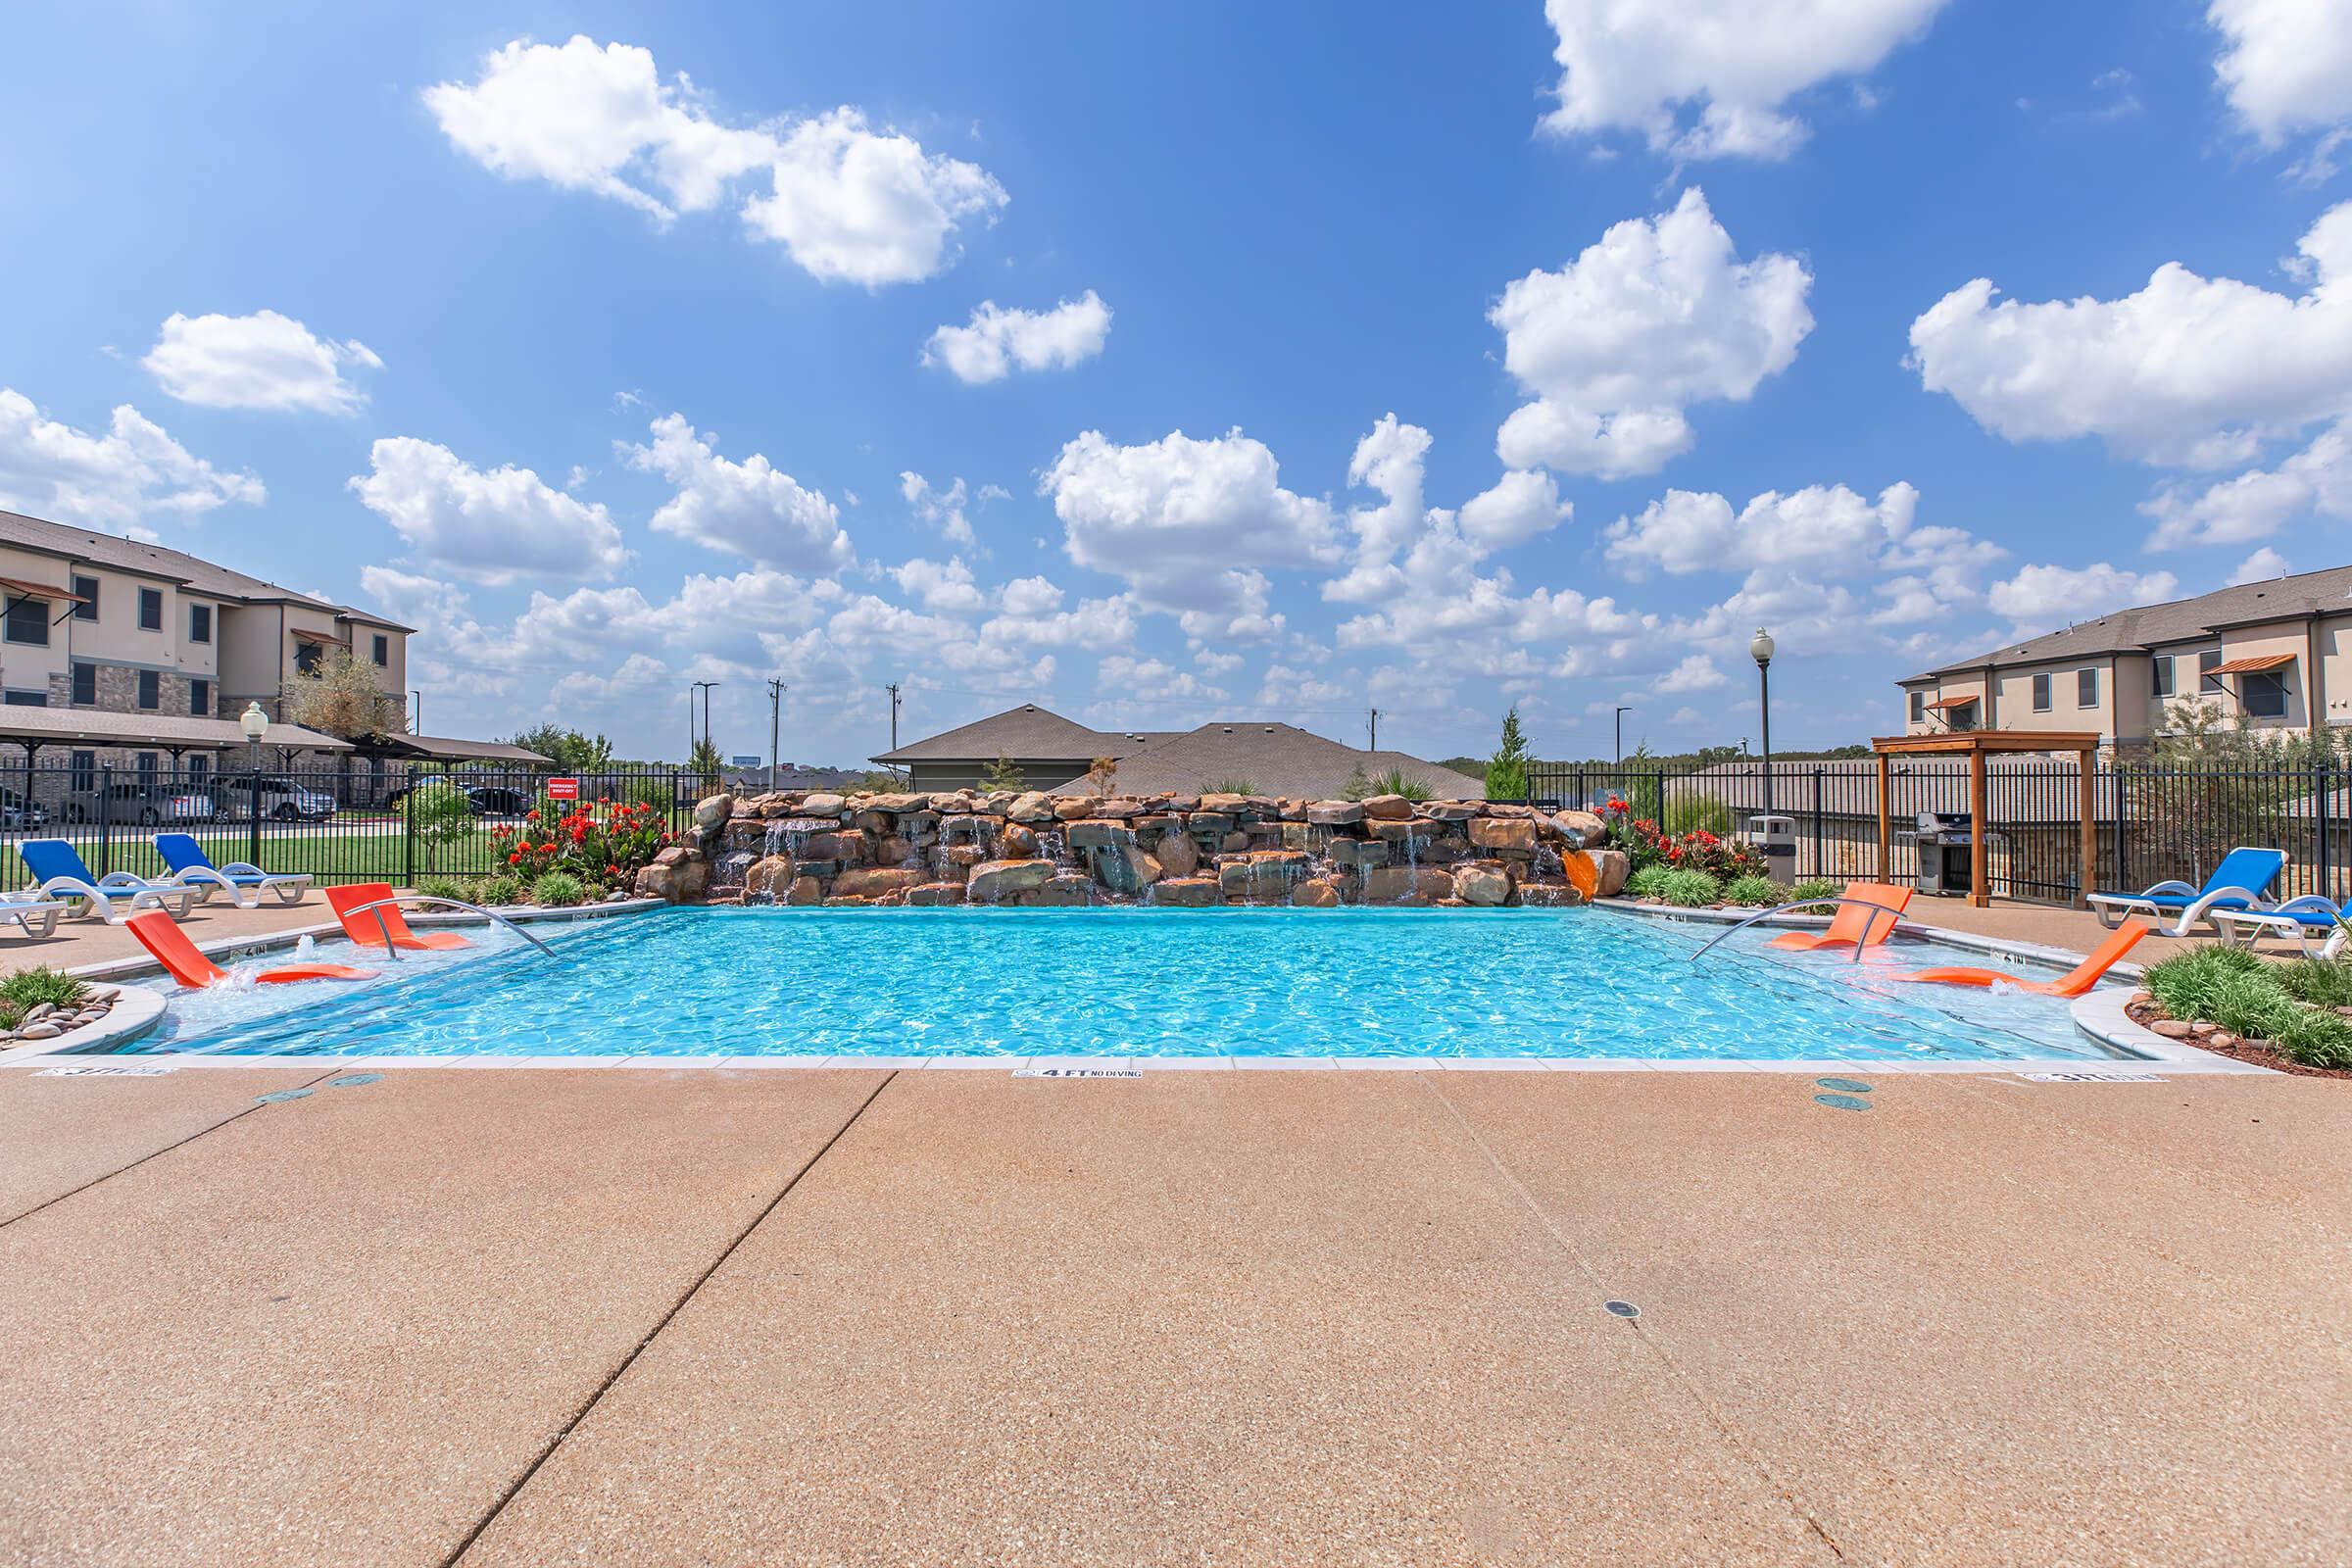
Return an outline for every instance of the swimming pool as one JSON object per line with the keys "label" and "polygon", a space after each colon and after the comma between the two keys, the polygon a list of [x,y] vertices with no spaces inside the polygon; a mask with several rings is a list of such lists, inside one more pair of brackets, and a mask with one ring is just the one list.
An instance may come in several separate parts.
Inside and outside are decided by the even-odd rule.
{"label": "swimming pool", "polygon": [[265,987],[174,995],[167,1023],[131,1050],[315,1056],[1124,1056],[1786,1058],[1894,1062],[2111,1058],[2114,1054],[2075,1029],[2065,1003],[2030,994],[1892,983],[1889,971],[1983,957],[1936,945],[1905,944],[1865,959],[1767,952],[1770,931],[1743,931],[1694,965],[1690,956],[1718,929],[1580,909],[1488,910],[682,908],[550,931],[551,957],[499,931],[476,933],[477,950],[388,963],[329,943],[319,956],[379,963],[384,978],[357,986]]}

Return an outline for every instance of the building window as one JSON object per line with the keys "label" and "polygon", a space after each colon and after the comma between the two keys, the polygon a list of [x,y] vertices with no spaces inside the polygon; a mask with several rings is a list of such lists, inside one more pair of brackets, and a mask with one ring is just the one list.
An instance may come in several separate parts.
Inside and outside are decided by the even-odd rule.
{"label": "building window", "polygon": [[137,677],[137,705],[140,710],[151,710],[160,708],[160,673],[154,670],[139,670]]}
{"label": "building window", "polygon": [[2282,674],[2277,671],[2252,671],[2239,675],[2239,694],[2242,710],[2248,716],[2260,718],[2280,718],[2286,714],[2285,683]]}
{"label": "building window", "polygon": [[1972,701],[1947,710],[1950,731],[1957,732],[1972,731],[1978,727],[1978,704]]}
{"label": "building window", "polygon": [[74,606],[73,613],[74,618],[90,621],[99,620],[100,581],[94,577],[76,575],[72,578],[72,591],[80,602]]}
{"label": "building window", "polygon": [[2225,680],[2215,672],[2222,662],[2222,655],[2220,649],[2201,651],[2198,657],[2200,676],[2200,695],[2211,694],[2227,695],[2227,688]]}
{"label": "building window", "polygon": [[71,753],[69,785],[72,790],[79,792],[91,790],[95,787],[97,770],[95,752],[90,750],[75,750]]}
{"label": "building window", "polygon": [[7,706],[44,708],[48,706],[48,693],[44,690],[15,689],[0,690],[0,704]]}
{"label": "building window", "polygon": [[46,646],[50,643],[47,602],[21,596],[9,598],[6,609],[4,637],[8,643]]}
{"label": "building window", "polygon": [[213,639],[213,608],[208,605],[190,605],[189,610],[189,641],[196,644],[210,644]]}
{"label": "building window", "polygon": [[298,673],[306,675],[319,674],[324,651],[318,643],[307,642],[298,642],[295,657],[295,666]]}
{"label": "building window", "polygon": [[1921,691],[1911,691],[1908,696],[1908,712],[1910,722],[1917,723],[1925,721],[1926,708],[1926,694]]}
{"label": "building window", "polygon": [[2171,656],[2157,656],[2151,661],[2153,696],[2160,699],[2169,698],[2174,695],[2174,674],[2173,660]]}
{"label": "building window", "polygon": [[2095,668],[2086,668],[2077,671],[2077,702],[2079,708],[2095,708],[2099,700],[2099,671]]}
{"label": "building window", "polygon": [[379,667],[388,667],[389,660],[389,637],[383,634],[375,634],[372,639],[372,649],[371,653],[372,662]]}
{"label": "building window", "polygon": [[2032,676],[2032,710],[2036,712],[2045,712],[2052,710],[2052,677],[2046,672]]}
{"label": "building window", "polygon": [[211,685],[209,680],[200,678],[190,680],[190,714],[199,718],[210,716],[211,705]]}
{"label": "building window", "polygon": [[97,666],[93,663],[76,662],[72,666],[72,702],[76,705],[95,705],[98,700],[97,677]]}
{"label": "building window", "polygon": [[156,782],[159,770],[157,754],[150,752],[141,752],[135,755],[134,765],[138,782],[143,785],[152,786]]}
{"label": "building window", "polygon": [[161,631],[164,625],[164,596],[160,590],[142,587],[139,591],[139,605],[138,621],[139,629]]}

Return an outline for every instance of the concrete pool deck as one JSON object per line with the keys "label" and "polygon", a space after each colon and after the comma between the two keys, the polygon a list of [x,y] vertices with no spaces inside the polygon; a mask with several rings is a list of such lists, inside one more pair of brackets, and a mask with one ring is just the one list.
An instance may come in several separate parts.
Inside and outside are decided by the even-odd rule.
{"label": "concrete pool deck", "polygon": [[2352,1106],[2340,1083],[2269,1075],[2086,1085],[1860,1071],[1868,1112],[1820,1105],[1810,1079],[1752,1074],[1198,1073],[1094,1083],[970,1072],[410,1071],[332,1088],[339,1064],[115,1078],[0,1069],[0,1299],[12,1340],[0,1378],[0,1560],[31,1564],[1052,1563],[2335,1563],[2352,1530]]}

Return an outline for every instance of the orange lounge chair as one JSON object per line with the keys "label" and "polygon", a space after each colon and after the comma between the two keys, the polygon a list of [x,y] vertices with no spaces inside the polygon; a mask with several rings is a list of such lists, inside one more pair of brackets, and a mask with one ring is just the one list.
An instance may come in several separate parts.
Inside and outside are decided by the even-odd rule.
{"label": "orange lounge chair", "polygon": [[[465,936],[452,932],[416,933],[408,926],[397,905],[380,902],[392,899],[393,891],[389,883],[377,882],[327,888],[327,901],[347,936],[355,945],[384,947],[388,933],[391,947],[405,951],[442,951],[467,948],[473,945]],[[366,910],[365,906],[381,903],[381,908]]]}
{"label": "orange lounge chair", "polygon": [[1838,904],[1831,925],[1824,931],[1786,932],[1767,945],[1778,950],[1810,951],[1839,947],[1867,948],[1882,945],[1896,926],[1899,911],[1905,910],[1916,889],[1906,886],[1855,882],[1846,884],[1843,897],[1867,902]]}
{"label": "orange lounge chair", "polygon": [[[228,972],[203,955],[168,912],[159,909],[133,914],[125,923],[134,936],[181,986],[201,991],[231,979]],[[306,962],[260,971],[253,978],[264,983],[285,983],[318,980],[359,980],[374,978],[376,971],[337,963]]]}
{"label": "orange lounge chair", "polygon": [[2107,970],[2152,928],[2144,923],[2127,923],[2072,971],[2056,980],[2025,980],[2009,972],[1969,966],[1939,967],[1893,975],[1895,981],[1985,986],[2008,984],[2025,991],[2065,998],[2079,997],[2089,991]]}

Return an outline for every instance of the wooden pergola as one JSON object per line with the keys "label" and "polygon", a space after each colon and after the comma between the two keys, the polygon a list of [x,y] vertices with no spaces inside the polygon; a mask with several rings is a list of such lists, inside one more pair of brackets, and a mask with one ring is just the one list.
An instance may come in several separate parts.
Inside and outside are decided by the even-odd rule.
{"label": "wooden pergola", "polygon": [[1971,904],[1982,906],[1989,903],[1986,864],[1988,815],[1986,757],[1994,755],[2076,753],[2079,765],[2078,791],[2082,862],[2077,906],[2086,907],[2096,863],[2095,813],[2095,760],[2102,737],[2096,732],[1972,730],[1968,731],[1878,738],[1872,743],[1878,765],[1879,873],[1881,881],[1891,881],[1893,833],[1890,811],[1890,761],[1894,756],[1962,755],[1968,758],[1968,795],[1971,823]]}

